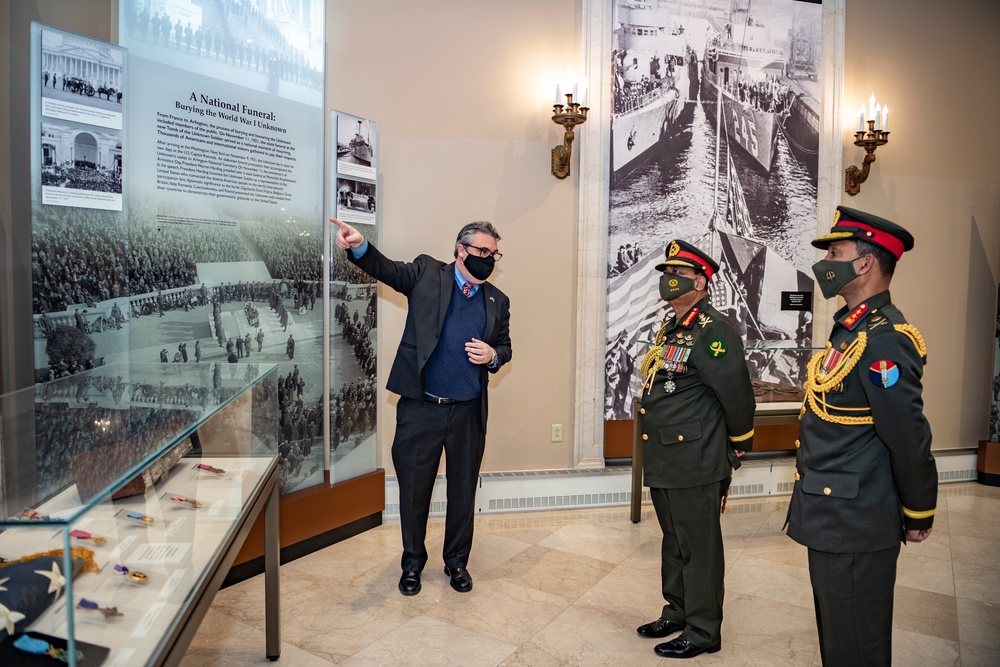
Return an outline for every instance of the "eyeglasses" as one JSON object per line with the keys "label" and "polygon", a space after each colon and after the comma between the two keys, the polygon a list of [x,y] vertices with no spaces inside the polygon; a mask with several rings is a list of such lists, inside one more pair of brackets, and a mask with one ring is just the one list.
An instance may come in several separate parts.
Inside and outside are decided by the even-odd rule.
{"label": "eyeglasses", "polygon": [[487,248],[472,245],[463,243],[462,245],[469,249],[474,249],[481,258],[493,257],[494,261],[498,261],[502,258],[503,254],[498,251],[491,251]]}

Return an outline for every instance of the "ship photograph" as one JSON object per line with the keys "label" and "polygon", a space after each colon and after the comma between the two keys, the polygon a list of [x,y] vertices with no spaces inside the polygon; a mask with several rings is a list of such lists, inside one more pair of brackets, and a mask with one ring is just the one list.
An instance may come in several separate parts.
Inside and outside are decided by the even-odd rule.
{"label": "ship photograph", "polygon": [[373,120],[364,119],[348,114],[335,112],[335,123],[337,128],[336,169],[337,173],[347,176],[372,180],[376,180],[377,166],[376,162],[377,146],[377,125]]}
{"label": "ship photograph", "polygon": [[[670,315],[669,306],[659,298],[656,265],[670,239],[683,239],[710,253],[723,267],[710,284],[712,302],[741,332],[758,401],[795,401],[808,354],[812,333],[812,313],[790,307],[789,295],[810,295],[813,289],[811,241],[815,227],[817,187],[821,5],[794,0],[617,0],[614,8],[612,154],[607,262],[606,419],[630,419],[631,404],[640,384],[636,367],[661,323]],[[661,74],[655,76],[657,57]]]}

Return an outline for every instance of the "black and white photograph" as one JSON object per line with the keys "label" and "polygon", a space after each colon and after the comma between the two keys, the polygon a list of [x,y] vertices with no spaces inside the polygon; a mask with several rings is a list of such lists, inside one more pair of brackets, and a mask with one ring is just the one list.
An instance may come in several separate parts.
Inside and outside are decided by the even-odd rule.
{"label": "black and white photograph", "polygon": [[374,121],[363,119],[347,114],[334,112],[337,131],[336,160],[336,170],[339,175],[376,181],[377,169],[377,125]]}
{"label": "black and white photograph", "polygon": [[215,3],[195,0],[121,0],[120,42],[129,48],[130,55],[171,64],[212,78],[238,82],[249,88],[318,107],[323,105],[324,2],[303,3],[283,1],[219,0]]}
{"label": "black and white photograph", "polygon": [[[331,482],[347,479],[370,470],[375,466],[377,454],[376,430],[377,426],[377,298],[376,281],[348,260],[344,250],[334,247],[331,254],[330,308],[332,313],[331,328],[330,414],[332,425],[330,451]],[[373,243],[379,243],[376,225],[359,225],[358,230]]]}
{"label": "black and white photograph", "polygon": [[36,380],[47,381],[117,362],[148,362],[219,369],[222,378],[243,376],[247,367],[277,363],[280,418],[276,446],[284,459],[283,491],[316,484],[323,477],[323,382],[322,231],[315,222],[292,226],[277,221],[246,218],[192,224],[188,218],[166,212],[161,202],[158,216],[149,203],[132,200],[128,224],[108,212],[43,207],[36,215],[32,248],[36,342]]}
{"label": "black and white photograph", "polygon": [[50,205],[122,211],[123,150],[122,133],[118,131],[42,122],[41,127],[41,168],[42,203]]}
{"label": "black and white photograph", "polygon": [[376,187],[375,183],[368,183],[349,179],[337,178],[334,197],[335,201],[336,218],[353,225],[360,224],[374,224],[376,213]]}
{"label": "black and white photograph", "polygon": [[656,263],[662,260],[668,240],[683,239],[708,252],[722,267],[710,286],[713,306],[728,316],[745,342],[758,401],[795,401],[809,354],[784,350],[811,345],[812,312],[781,305],[783,295],[812,293],[812,240],[816,216],[821,36],[821,4],[794,0],[740,0],[686,3],[683,9],[662,0],[641,4],[616,0],[613,10],[613,97],[609,234],[605,416],[610,420],[630,419],[632,400],[640,383],[636,367],[667,314],[667,304],[658,298]]}
{"label": "black and white photograph", "polygon": [[94,125],[119,131],[123,129],[124,108],[123,103],[125,76],[124,68],[125,50],[117,46],[45,27],[41,32],[41,51],[39,81],[41,85],[41,113],[45,117]]}

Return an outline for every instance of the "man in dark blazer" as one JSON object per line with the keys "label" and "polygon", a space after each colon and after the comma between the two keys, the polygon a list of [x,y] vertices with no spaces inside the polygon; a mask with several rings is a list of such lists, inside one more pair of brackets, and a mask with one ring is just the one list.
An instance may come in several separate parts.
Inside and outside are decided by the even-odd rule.
{"label": "man in dark blazer", "polygon": [[846,304],[835,316],[826,350],[815,355],[808,365],[799,435],[794,489],[788,511],[788,536],[807,547],[822,661],[826,667],[891,665],[893,596],[900,542],[920,542],[930,536],[937,496],[937,468],[931,452],[931,432],[923,413],[921,380],[927,352],[920,334],[892,303],[888,289],[897,260],[913,246],[913,235],[891,221],[850,208],[838,207],[831,232],[813,241],[814,246],[827,251],[827,257],[812,267],[825,298],[844,297]]}
{"label": "man in dark blazer", "polygon": [[489,376],[511,359],[508,297],[487,280],[501,254],[496,250],[500,235],[489,222],[472,222],[461,229],[455,242],[455,261],[447,264],[423,254],[410,262],[388,260],[353,227],[331,217],[337,228],[334,243],[347,251],[348,259],[374,278],[406,296],[409,306],[403,333],[387,382],[387,389],[399,395],[392,456],[399,487],[403,549],[399,590],[403,595],[416,595],[421,589],[421,573],[427,561],[425,537],[431,497],[442,451],[446,451],[447,504],[443,559],[452,588],[460,592],[470,591],[473,583],[467,567],[473,537],[475,493],[485,444],[488,405],[487,392]]}
{"label": "man in dark blazer", "polygon": [[663,638],[681,631],[678,637],[653,648],[663,658],[685,659],[721,649],[725,563],[720,518],[722,501],[743,451],[752,449],[755,399],[740,338],[728,319],[712,306],[707,286],[719,267],[707,254],[683,240],[668,242],[664,261],[655,267],[662,272],[659,288],[661,298],[668,302],[675,313],[660,328],[640,367],[645,383],[641,396],[640,423],[642,432],[644,476],[663,535],[661,550],[661,586],[665,603],[659,618],[636,629],[639,635],[648,638]]}

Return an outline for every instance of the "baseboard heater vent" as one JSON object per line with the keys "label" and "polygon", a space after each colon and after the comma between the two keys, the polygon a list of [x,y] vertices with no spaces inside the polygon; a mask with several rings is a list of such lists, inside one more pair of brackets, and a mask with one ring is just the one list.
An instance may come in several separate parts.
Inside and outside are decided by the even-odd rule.
{"label": "baseboard heater vent", "polygon": [[[598,469],[580,469],[492,472],[481,474],[476,502],[478,514],[629,506],[632,499],[631,467],[617,466]],[[734,476],[729,498],[737,499],[761,497],[788,496],[794,488],[795,457],[747,462]],[[943,483],[976,480],[976,450],[934,451],[937,462],[939,481]],[[386,476],[386,504],[383,520],[399,519],[399,495],[396,477]],[[439,475],[435,483],[430,510],[432,516],[444,516],[447,505],[445,475]],[[644,487],[642,491],[642,503],[650,503],[649,489]],[[730,506],[727,513],[738,509]]]}

